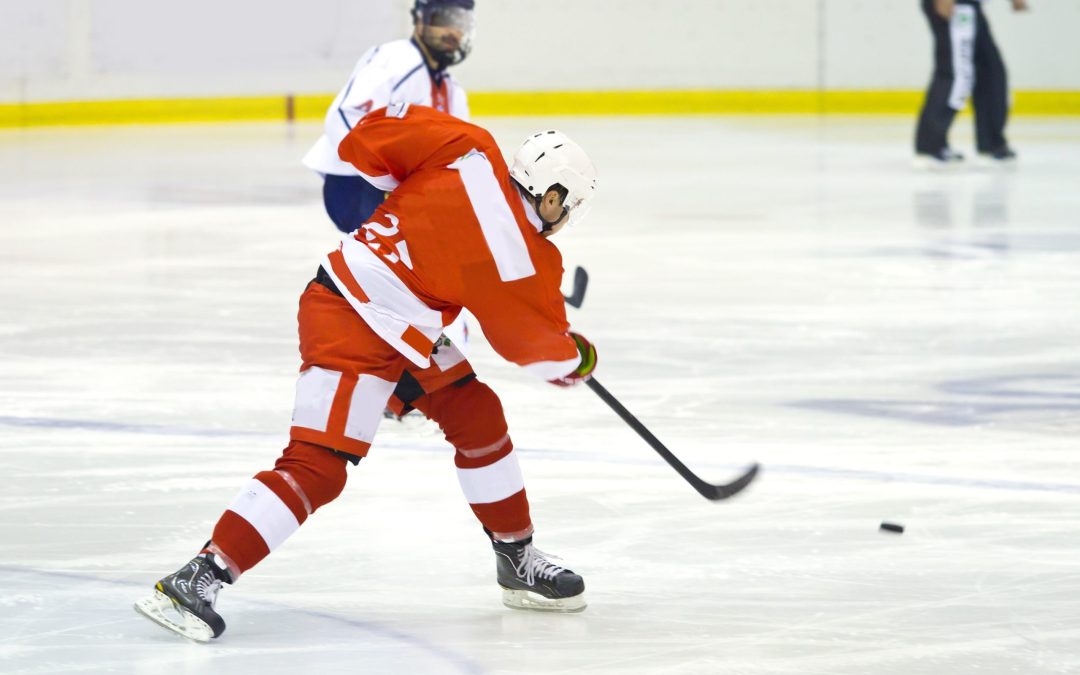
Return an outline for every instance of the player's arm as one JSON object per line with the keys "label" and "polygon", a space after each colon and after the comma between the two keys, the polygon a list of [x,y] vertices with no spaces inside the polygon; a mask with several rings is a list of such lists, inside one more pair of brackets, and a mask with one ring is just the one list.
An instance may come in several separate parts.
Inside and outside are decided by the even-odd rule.
{"label": "player's arm", "polygon": [[562,331],[534,317],[526,317],[521,314],[503,311],[495,321],[492,316],[477,316],[485,335],[492,347],[501,357],[554,384],[566,386],[578,383],[594,371],[597,361],[596,348],[584,337],[567,329]]}
{"label": "player's arm", "polygon": [[460,133],[460,121],[429,107],[415,106],[405,103],[393,103],[389,107],[367,114],[339,144],[338,153],[342,160],[350,163],[373,185],[387,191],[394,189],[411,174],[426,166],[444,166],[475,146],[468,136]]}
{"label": "player's arm", "polygon": [[411,131],[411,124],[387,116],[387,109],[381,109],[364,116],[339,144],[338,151],[340,159],[353,165],[369,183],[379,189],[389,192],[395,189],[409,172],[408,162],[401,156],[400,149]]}
{"label": "player's arm", "polygon": [[466,306],[478,321],[490,345],[501,357],[548,381],[562,385],[575,384],[591,373],[597,363],[596,348],[584,337],[571,331],[566,319],[563,299],[558,287],[558,279],[539,274],[510,283],[493,281],[473,287]]}
{"label": "player's arm", "polygon": [[357,69],[345,87],[344,94],[338,102],[336,113],[342,125],[342,137],[355,128],[362,118],[372,111],[386,107],[389,103],[391,92],[391,74],[379,66],[368,64]]}

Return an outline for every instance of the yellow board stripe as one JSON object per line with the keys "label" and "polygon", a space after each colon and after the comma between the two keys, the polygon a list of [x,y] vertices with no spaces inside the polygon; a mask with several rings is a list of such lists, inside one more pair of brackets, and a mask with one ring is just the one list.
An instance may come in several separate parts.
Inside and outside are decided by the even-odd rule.
{"label": "yellow board stripe", "polygon": [[[915,114],[921,105],[923,92],[887,90],[876,91],[748,90],[682,90],[674,91],[621,91],[473,92],[469,98],[474,116],[561,115],[696,115],[735,114]],[[333,99],[332,95],[281,96],[50,102],[0,105],[0,127],[107,124],[245,121],[298,119],[311,120],[322,118]],[[1012,115],[1080,116],[1080,91],[1016,91]]]}

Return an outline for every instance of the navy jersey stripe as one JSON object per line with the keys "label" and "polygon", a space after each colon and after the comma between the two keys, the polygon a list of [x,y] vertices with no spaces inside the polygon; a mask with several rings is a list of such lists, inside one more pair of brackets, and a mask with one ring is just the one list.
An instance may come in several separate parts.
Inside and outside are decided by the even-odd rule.
{"label": "navy jersey stripe", "polygon": [[[352,127],[349,123],[347,119],[341,106],[339,104],[338,111],[340,116],[343,122],[347,128],[351,131]],[[354,82],[354,79],[350,79],[347,86],[344,94],[342,97],[342,104],[347,99],[352,86]]]}
{"label": "navy jersey stripe", "polygon": [[414,74],[423,67],[425,67],[421,63],[408,73],[392,88],[391,93],[396,92],[397,89]]}

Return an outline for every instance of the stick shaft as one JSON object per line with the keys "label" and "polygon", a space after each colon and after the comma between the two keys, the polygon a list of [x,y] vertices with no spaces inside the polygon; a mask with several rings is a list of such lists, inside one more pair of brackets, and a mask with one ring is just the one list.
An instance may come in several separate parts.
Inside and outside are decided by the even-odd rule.
{"label": "stick shaft", "polygon": [[694,484],[701,480],[687,467],[627,409],[607,390],[592,376],[585,380],[587,385],[633,429],[684,478]]}

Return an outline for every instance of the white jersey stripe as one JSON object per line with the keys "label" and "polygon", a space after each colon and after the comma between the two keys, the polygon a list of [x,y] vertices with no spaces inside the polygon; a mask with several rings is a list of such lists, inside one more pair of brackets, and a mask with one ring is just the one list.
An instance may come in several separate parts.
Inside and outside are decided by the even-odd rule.
{"label": "white jersey stripe", "polygon": [[255,479],[251,479],[229,505],[228,509],[241,517],[256,529],[270,551],[274,550],[299,528],[299,523],[287,505],[266,485]]}
{"label": "white jersey stripe", "polygon": [[493,257],[502,281],[513,281],[533,276],[535,271],[525,240],[496,177],[489,161],[484,154],[474,150],[447,167],[459,171],[475,214],[479,221],[483,235]]}
{"label": "white jersey stripe", "polygon": [[296,395],[291,425],[322,431],[326,431],[333,401],[340,383],[341,373],[327,370],[313,365],[302,372],[298,378],[295,391]]}
{"label": "white jersey stripe", "polygon": [[361,172],[357,171],[362,178],[374,187],[385,192],[390,192],[397,188],[400,182],[391,175],[377,176],[370,176]]}
{"label": "white jersey stripe", "polygon": [[976,75],[974,61],[976,30],[976,10],[974,6],[957,4],[950,22],[950,37],[954,78],[949,97],[949,106],[955,110],[962,110],[973,90]]}
{"label": "white jersey stripe", "polygon": [[344,237],[341,251],[346,264],[358,284],[370,298],[378,298],[378,309],[396,316],[422,330],[426,327],[436,329],[431,342],[440,335],[442,326],[442,312],[431,309],[418,298],[379,257],[369,246],[351,237]]}
{"label": "white jersey stripe", "polygon": [[[432,345],[442,333],[442,314],[428,307],[387,267],[369,247],[347,236],[342,243],[341,253],[347,269],[367,298],[358,298],[348,290],[349,286],[340,279],[329,256],[323,261],[323,267],[347,300],[375,333],[416,365],[426,367],[430,365],[430,349],[423,354],[403,339],[411,327],[419,331]],[[378,298],[378,302],[366,301],[371,298]]]}
{"label": "white jersey stripe", "polygon": [[480,504],[497,502],[507,498],[524,489],[524,483],[516,453],[512,452],[505,457],[486,467],[467,469],[459,468],[457,471],[460,484],[465,497],[470,504]]}
{"label": "white jersey stripe", "polygon": [[565,361],[543,361],[522,365],[526,370],[539,377],[546,380],[550,380],[562,377],[567,375],[574,371],[581,363],[580,357],[575,357]]}
{"label": "white jersey stripe", "polygon": [[386,405],[397,384],[369,374],[361,374],[352,394],[348,417],[344,433],[346,437],[358,440],[370,444],[381,421]]}

